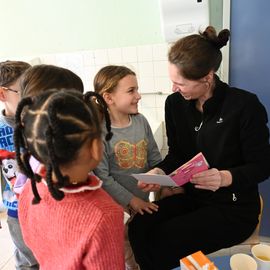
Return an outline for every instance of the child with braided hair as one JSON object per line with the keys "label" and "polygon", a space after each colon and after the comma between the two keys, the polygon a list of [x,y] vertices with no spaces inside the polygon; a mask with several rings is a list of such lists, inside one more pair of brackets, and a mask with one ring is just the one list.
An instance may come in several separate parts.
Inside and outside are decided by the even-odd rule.
{"label": "child with braided hair", "polygon": [[[24,97],[19,104],[16,114],[16,126],[14,136],[17,162],[22,172],[32,180],[27,182],[20,196],[19,214],[24,240],[34,253],[42,269],[106,269],[124,269],[124,234],[123,211],[101,187],[102,181],[90,173],[98,164],[102,158],[102,130],[96,108],[92,101],[93,95],[102,106],[108,132],[106,136],[108,140],[112,135],[110,129],[110,119],[108,115],[106,104],[100,95],[90,92],[84,95],[78,91],[65,89],[60,90],[52,89],[45,91],[36,97]],[[29,163],[29,155],[34,156],[40,163],[39,167],[34,173]]]}
{"label": "child with braided hair", "polygon": [[[80,77],[68,69],[52,65],[40,64],[29,68],[22,76],[20,79],[20,90],[21,97],[32,96],[36,96],[40,94],[49,89],[55,88],[56,89],[74,89],[79,92],[83,93],[84,90],[83,83]],[[27,179],[25,175],[19,172],[14,185],[14,190],[18,196],[21,192]],[[33,171],[40,163],[33,157],[31,157],[30,161]]]}
{"label": "child with braided hair", "polygon": [[[96,93],[102,95],[107,104],[112,124],[113,136],[111,141],[104,141],[104,155],[103,159],[95,170],[95,174],[103,180],[103,187],[131,216],[127,223],[127,225],[135,214],[143,215],[145,213],[152,213],[158,211],[157,205],[149,201],[149,193],[141,191],[137,185],[137,180],[130,175],[133,173],[144,173],[161,161],[161,156],[151,130],[151,128],[147,120],[142,114],[138,113],[138,103],[141,98],[139,92],[136,74],[132,70],[125,66],[108,65],[99,70],[94,79],[94,88]],[[126,225],[125,236],[125,254],[126,270],[137,270],[138,266],[134,259],[133,253],[129,243]]]}

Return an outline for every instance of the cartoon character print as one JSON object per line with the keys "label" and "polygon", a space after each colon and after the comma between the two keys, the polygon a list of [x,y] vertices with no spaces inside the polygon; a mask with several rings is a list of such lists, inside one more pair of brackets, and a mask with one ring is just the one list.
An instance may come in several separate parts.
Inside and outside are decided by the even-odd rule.
{"label": "cartoon character print", "polygon": [[119,167],[123,169],[128,169],[133,167],[138,168],[144,168],[145,165],[147,160],[147,143],[144,139],[135,144],[123,140],[115,144],[114,148],[115,154]]}
{"label": "cartoon character print", "polygon": [[4,205],[8,208],[12,209],[16,209],[17,207],[17,200],[16,196],[13,191],[13,187],[15,183],[18,172],[18,168],[17,163],[15,159],[15,154],[14,152],[10,152],[6,150],[1,149],[0,152],[1,169],[3,180],[5,180],[6,184],[5,191],[4,189],[3,195],[3,199]]}

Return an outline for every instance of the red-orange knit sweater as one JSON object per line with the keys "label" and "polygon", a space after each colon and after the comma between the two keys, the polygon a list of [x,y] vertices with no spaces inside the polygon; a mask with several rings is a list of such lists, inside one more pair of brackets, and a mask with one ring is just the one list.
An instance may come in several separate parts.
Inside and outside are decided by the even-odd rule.
{"label": "red-orange knit sweater", "polygon": [[123,211],[103,189],[99,188],[92,191],[94,179],[94,186],[100,181],[91,176],[92,180],[90,190],[84,190],[79,192],[75,190],[75,193],[65,193],[65,198],[61,201],[57,201],[51,197],[47,187],[43,182],[37,184],[38,190],[42,199],[38,205],[32,205],[33,194],[31,188],[30,181],[27,182],[20,197],[19,208],[19,219],[24,239],[26,243],[33,252],[40,265],[41,270],[50,270],[54,269],[65,270],[79,270],[83,269],[104,270],[119,270],[124,269],[124,234]]}

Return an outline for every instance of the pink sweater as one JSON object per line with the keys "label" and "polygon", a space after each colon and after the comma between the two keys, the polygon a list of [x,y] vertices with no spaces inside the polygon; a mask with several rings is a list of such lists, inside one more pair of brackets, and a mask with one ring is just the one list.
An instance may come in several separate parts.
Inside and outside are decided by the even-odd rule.
{"label": "pink sweater", "polygon": [[38,184],[38,190],[42,199],[39,204],[35,205],[30,204],[33,198],[30,182],[29,180],[26,184],[20,197],[19,206],[19,218],[25,242],[33,252],[40,265],[42,270],[50,270],[54,269],[67,270],[77,270],[90,269],[97,270],[101,269],[105,270],[119,270],[124,269],[124,234],[123,211],[106,192],[99,188],[96,190],[85,190],[81,192],[71,193],[65,193],[65,198],[61,201],[57,201],[52,198],[47,187],[43,182]]}

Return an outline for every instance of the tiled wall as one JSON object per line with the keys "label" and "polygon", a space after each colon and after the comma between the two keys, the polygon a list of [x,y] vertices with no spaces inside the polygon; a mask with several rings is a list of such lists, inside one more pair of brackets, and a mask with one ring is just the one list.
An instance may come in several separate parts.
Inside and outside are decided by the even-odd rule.
{"label": "tiled wall", "polygon": [[140,102],[140,109],[147,114],[152,116],[159,121],[163,121],[164,117],[164,102],[168,94],[171,93],[171,84],[168,77],[167,64],[167,58],[168,44],[155,44],[153,45],[148,45],[140,46],[105,49],[101,49],[90,51],[82,51],[70,53],[52,54],[43,55],[39,56],[41,63],[58,65],[70,69],[82,78],[86,91],[93,90],[92,83],[93,83],[93,79],[98,70],[104,66],[109,64],[126,65],[136,72],[139,85],[139,90],[142,95],[142,98]]}
{"label": "tiled wall", "polygon": [[[167,97],[171,92],[171,83],[168,76],[167,65],[168,67],[167,60],[168,44],[166,43],[149,45],[128,47],[101,49],[86,51],[81,51],[69,53],[53,54],[45,54],[34,58],[24,57],[20,59],[11,59],[14,60],[22,60],[30,62],[33,65],[42,63],[45,64],[51,64],[64,67],[70,69],[82,78],[86,91],[93,90],[93,78],[99,69],[109,64],[125,65],[134,70],[137,75],[139,86],[139,90],[142,95],[139,109],[148,119],[151,126],[151,121],[163,122],[163,146],[161,150],[162,155],[165,156],[167,152],[167,140],[165,132],[164,119],[164,104]],[[5,59],[1,59],[3,62]]]}
{"label": "tiled wall", "polygon": [[[21,60],[26,61],[33,65],[40,64],[51,64],[67,68],[71,70],[81,77],[84,83],[85,91],[93,90],[93,78],[99,69],[109,64],[125,65],[134,70],[137,76],[139,86],[139,90],[142,96],[139,106],[139,111],[147,117],[151,126],[151,121],[164,122],[164,103],[166,98],[171,92],[171,83],[168,76],[167,65],[167,58],[168,46],[167,42],[162,44],[156,44],[140,46],[116,48],[101,49],[86,51],[81,51],[69,53],[47,54],[42,55],[33,58],[29,57],[24,57],[9,60]],[[164,143],[161,151],[164,156],[167,151],[166,146],[165,128],[163,124],[163,133]],[[5,61],[7,59],[1,59],[1,61]]]}
{"label": "tiled wall", "polygon": [[[154,45],[150,45],[94,50],[90,51],[82,51],[70,53],[52,54],[48,54],[39,56],[41,63],[61,66],[70,69],[82,78],[86,91],[93,90],[93,78],[99,69],[109,64],[125,65],[135,71],[138,79],[140,93],[142,94],[142,98],[140,102],[140,112],[144,113],[150,122],[153,121],[164,122],[164,103],[167,95],[171,93],[171,84],[168,77],[167,64],[167,60],[168,44],[155,44]],[[164,143],[161,152],[164,157],[167,152],[167,148],[165,132],[165,128],[163,124],[163,133]]]}

